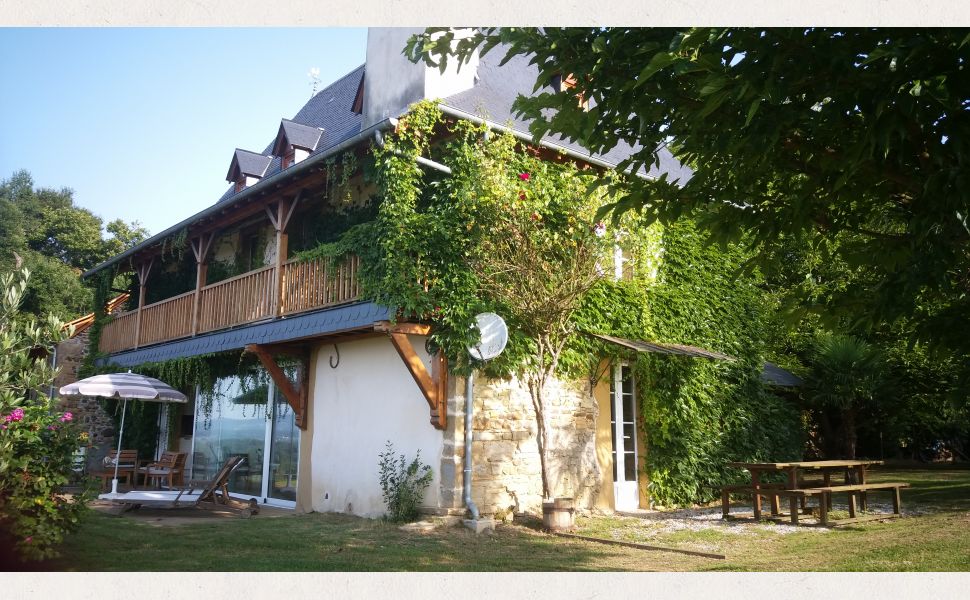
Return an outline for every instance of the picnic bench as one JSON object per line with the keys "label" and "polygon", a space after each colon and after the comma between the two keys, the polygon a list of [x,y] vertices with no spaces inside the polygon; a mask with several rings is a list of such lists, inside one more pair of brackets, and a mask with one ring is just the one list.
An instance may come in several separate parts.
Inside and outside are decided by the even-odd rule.
{"label": "picnic bench", "polygon": [[[731,467],[747,469],[753,477],[750,484],[730,485],[721,487],[723,518],[730,518],[730,494],[743,494],[752,496],[754,519],[762,519],[761,498],[765,496],[770,501],[771,519],[781,519],[780,498],[789,499],[789,517],[792,524],[798,525],[800,511],[808,512],[806,499],[818,497],[819,511],[819,525],[825,526],[900,516],[900,489],[909,487],[909,483],[870,483],[866,481],[866,472],[869,466],[883,464],[880,461],[842,460],[806,461],[778,463],[727,463]],[[858,516],[857,499],[863,511],[868,509],[867,493],[871,491],[890,491],[892,495],[893,514]],[[846,493],[848,497],[849,518],[834,521],[828,517],[832,506],[832,494]],[[785,483],[764,483],[760,480],[764,474],[782,472],[787,475]],[[805,472],[813,472],[821,475],[822,479],[808,480],[804,478]],[[833,474],[843,474],[845,483],[833,483]]]}

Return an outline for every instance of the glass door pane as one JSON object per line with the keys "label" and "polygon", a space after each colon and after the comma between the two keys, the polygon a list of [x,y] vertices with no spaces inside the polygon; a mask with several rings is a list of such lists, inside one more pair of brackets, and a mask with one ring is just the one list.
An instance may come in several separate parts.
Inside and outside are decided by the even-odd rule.
{"label": "glass door pane", "polygon": [[281,500],[296,501],[296,493],[299,451],[299,430],[295,424],[295,415],[282,393],[277,388],[274,395],[273,416],[271,422],[269,480],[268,497]]}
{"label": "glass door pane", "polygon": [[234,472],[229,481],[229,492],[255,497],[262,497],[263,459],[267,424],[266,413],[268,387],[264,385],[243,389],[237,376],[218,380],[208,418],[203,410],[197,410],[193,456],[193,479],[210,479],[230,457],[236,455],[244,456],[245,460]]}

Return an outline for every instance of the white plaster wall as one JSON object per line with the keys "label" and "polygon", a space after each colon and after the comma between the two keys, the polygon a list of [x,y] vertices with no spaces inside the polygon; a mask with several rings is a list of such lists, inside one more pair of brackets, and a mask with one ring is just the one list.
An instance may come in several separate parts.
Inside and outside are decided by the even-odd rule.
{"label": "white plaster wall", "polygon": [[[384,450],[387,439],[393,442],[396,453],[404,453],[410,460],[420,449],[421,461],[432,466],[434,478],[425,495],[424,507],[439,508],[440,475],[438,471],[443,444],[443,433],[431,425],[427,402],[388,338],[383,336],[339,344],[340,361],[336,369],[330,368],[330,358],[335,356],[332,345],[321,346],[314,369],[315,375],[310,416],[313,422],[311,505],[315,512],[346,512],[367,517],[380,517],[386,512],[378,477],[378,455]],[[430,371],[430,359],[424,349],[424,338],[411,336],[412,346]]]}

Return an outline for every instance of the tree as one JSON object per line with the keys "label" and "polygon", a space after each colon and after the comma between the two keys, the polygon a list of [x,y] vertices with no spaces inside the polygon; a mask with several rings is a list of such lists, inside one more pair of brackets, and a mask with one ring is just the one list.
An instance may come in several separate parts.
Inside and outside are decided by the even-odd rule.
{"label": "tree", "polygon": [[834,408],[840,412],[840,437],[845,458],[852,459],[856,458],[857,425],[857,413],[863,403],[873,401],[882,386],[884,375],[881,354],[866,342],[850,336],[829,335],[821,338],[818,342],[811,371],[807,380],[807,396],[820,409]]}
{"label": "tree", "polygon": [[59,190],[36,188],[29,172],[21,170],[0,183],[0,268],[11,268],[14,263],[14,253],[22,257],[24,264],[33,274],[23,299],[22,310],[36,316],[52,313],[66,320],[88,311],[91,303],[91,293],[80,281],[80,273],[140,242],[148,236],[148,232],[136,223],[127,224],[119,219],[111,222],[105,227],[108,237],[102,237],[102,219],[87,210],[74,205],[73,192],[66,188]]}
{"label": "tree", "polygon": [[[685,216],[695,217],[715,240],[743,240],[763,262],[775,256],[780,240],[809,245],[868,271],[871,283],[834,291],[824,310],[848,316],[860,330],[904,318],[909,322],[911,341],[928,343],[952,356],[970,356],[970,323],[964,318],[970,308],[970,171],[967,158],[970,154],[970,78],[964,73],[970,63],[970,33],[960,29],[754,29],[732,28],[660,29],[581,28],[566,29],[487,28],[462,38],[449,30],[434,29],[412,38],[406,50],[412,59],[440,65],[501,47],[507,57],[526,54],[538,68],[537,94],[517,99],[515,109],[530,120],[534,136],[554,133],[579,142],[593,152],[604,152],[623,142],[642,146],[618,168],[634,173],[657,162],[658,153],[666,149],[694,171],[689,181],[633,177],[619,183],[622,198],[611,207],[615,214],[637,209],[649,220],[669,222]],[[562,91],[548,87],[556,75],[571,74],[574,87]],[[963,380],[970,383],[970,361],[963,361]],[[852,233],[852,240],[833,243],[843,233]]]}
{"label": "tree", "polygon": [[[86,440],[87,433],[82,433],[74,426],[72,414],[55,412],[55,402],[48,394],[57,371],[48,364],[47,355],[57,343],[67,335],[60,320],[52,316],[41,322],[21,313],[20,306],[28,287],[29,272],[25,270],[0,276],[0,422],[0,549],[14,550],[21,559],[43,559],[54,555],[64,533],[75,528],[89,495],[86,490],[69,501],[58,489],[67,483],[72,472],[72,455]],[[2,556],[7,561],[14,557]]]}
{"label": "tree", "polygon": [[588,292],[608,273],[612,274],[611,263],[614,238],[606,235],[606,224],[596,222],[594,217],[601,195],[588,196],[586,181],[573,170],[516,154],[514,138],[507,135],[479,149],[478,160],[466,164],[470,172],[461,173],[475,183],[478,208],[475,220],[480,228],[487,227],[492,231],[480,239],[480,249],[470,261],[483,293],[499,306],[518,332],[529,339],[528,350],[518,369],[529,390],[537,422],[536,440],[538,445],[544,498],[551,498],[553,491],[549,470],[551,424],[549,420],[550,400],[546,386],[559,372],[560,361],[567,344],[576,332],[575,316]]}

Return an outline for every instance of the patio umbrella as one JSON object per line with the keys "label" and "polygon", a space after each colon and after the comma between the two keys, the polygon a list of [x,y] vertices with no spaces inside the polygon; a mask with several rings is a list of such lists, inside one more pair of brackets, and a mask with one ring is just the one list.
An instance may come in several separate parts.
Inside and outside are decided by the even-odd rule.
{"label": "patio umbrella", "polygon": [[112,493],[117,493],[118,457],[121,451],[122,439],[127,404],[129,399],[158,402],[186,403],[187,399],[185,395],[157,379],[138,374],[129,373],[117,373],[97,375],[61,387],[59,391],[62,396],[78,396],[115,398],[124,399],[123,411],[118,436],[118,452],[116,456],[114,477],[112,483]]}

